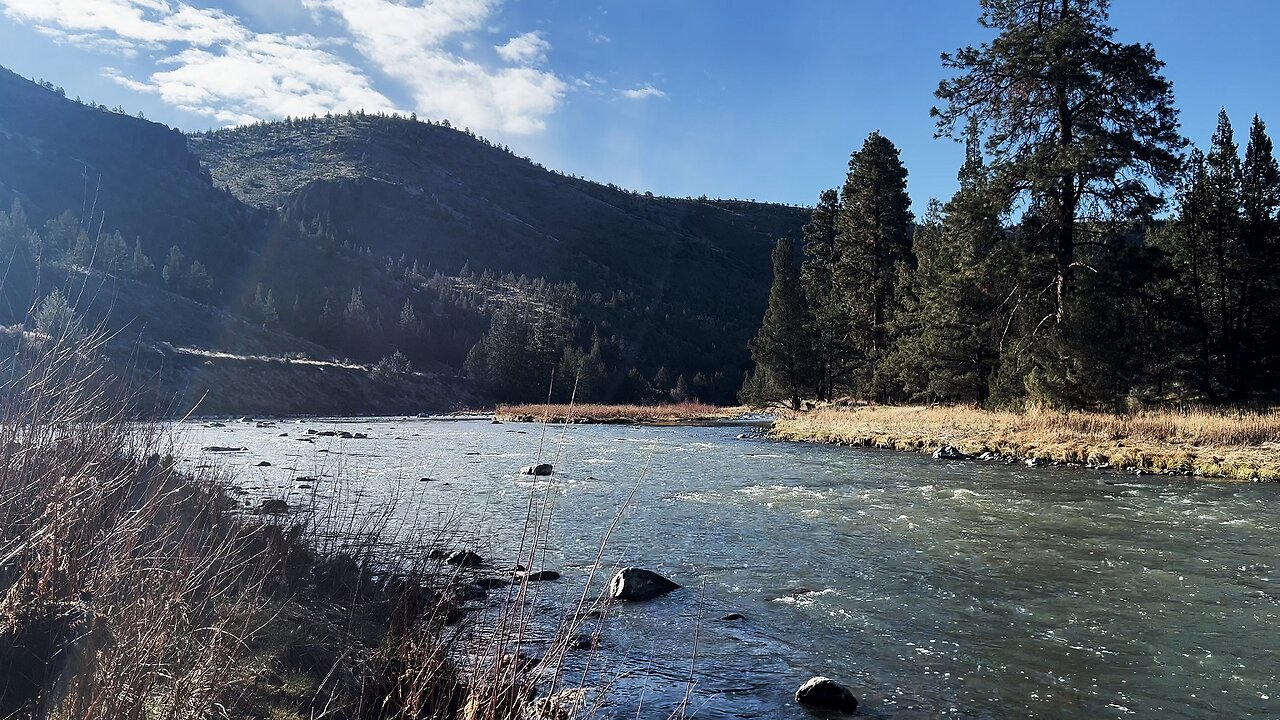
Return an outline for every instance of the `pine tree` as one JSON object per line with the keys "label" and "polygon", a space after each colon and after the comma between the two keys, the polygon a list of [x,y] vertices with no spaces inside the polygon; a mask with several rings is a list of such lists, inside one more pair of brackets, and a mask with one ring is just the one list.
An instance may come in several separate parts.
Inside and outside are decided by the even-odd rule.
{"label": "pine tree", "polygon": [[1160,74],[1162,65],[1151,46],[1115,42],[1106,0],[982,0],[981,25],[1000,32],[993,42],[943,55],[943,65],[959,74],[941,82],[936,94],[946,106],[934,109],[939,135],[954,135],[961,120],[976,118],[986,138],[992,192],[998,193],[1001,206],[1013,207],[1020,199],[1039,213],[1036,234],[1024,234],[1030,252],[1045,253],[1049,277],[1034,279],[1053,290],[1049,313],[1035,325],[1040,336],[1035,372],[1028,379],[1049,402],[1079,402],[1092,399],[1105,388],[1118,389],[1124,381],[1122,368],[1110,366],[1123,355],[1105,353],[1109,340],[1098,331],[1117,320],[1109,297],[1075,297],[1082,268],[1089,268],[1082,292],[1114,294],[1134,283],[1121,269],[1125,238],[1133,223],[1150,217],[1163,203],[1153,185],[1167,185],[1175,178],[1182,146],[1170,83]]}
{"label": "pine tree", "polygon": [[837,387],[847,384],[851,375],[850,353],[847,345],[848,335],[833,280],[837,258],[837,230],[840,211],[839,196],[836,190],[827,190],[822,192],[808,224],[804,227],[804,261],[801,273],[801,284],[809,322],[807,331],[812,349],[812,384],[815,397],[822,401],[831,401]]}
{"label": "pine tree", "polygon": [[774,380],[793,410],[799,410],[801,394],[811,381],[810,348],[807,333],[808,323],[791,241],[783,239],[778,241],[772,253],[774,277],[768,304],[760,331],[750,345],[752,357],[758,367],[763,367]]}
{"label": "pine tree", "polygon": [[1280,169],[1274,156],[1273,145],[1260,118],[1255,115],[1252,122],[1242,170],[1242,204],[1245,264],[1251,271],[1245,282],[1242,301],[1244,312],[1242,335],[1246,339],[1245,357],[1257,361],[1244,365],[1244,384],[1251,389],[1274,389],[1280,378]]}
{"label": "pine tree", "polygon": [[893,294],[900,263],[913,263],[911,255],[912,218],[906,186],[907,172],[893,143],[874,131],[859,150],[851,156],[848,175],[842,193],[835,240],[836,258],[833,279],[836,297],[844,317],[845,347],[860,364],[855,381],[864,396],[882,399],[887,395],[889,383],[878,375],[878,365],[891,348],[890,325],[894,308]]}

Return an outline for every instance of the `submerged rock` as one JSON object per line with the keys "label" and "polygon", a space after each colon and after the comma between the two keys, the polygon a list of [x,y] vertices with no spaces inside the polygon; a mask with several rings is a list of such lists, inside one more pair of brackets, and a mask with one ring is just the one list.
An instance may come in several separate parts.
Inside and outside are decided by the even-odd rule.
{"label": "submerged rock", "polygon": [[261,514],[281,514],[288,513],[290,508],[286,500],[280,499],[263,499],[257,512]]}
{"label": "submerged rock", "polygon": [[548,476],[552,474],[553,470],[553,466],[548,463],[541,463],[539,464],[526,466],[521,469],[521,474],[537,476]]}
{"label": "submerged rock", "polygon": [[477,554],[469,550],[461,550],[453,553],[446,558],[445,562],[451,565],[462,567],[477,567],[484,562],[483,558]]}
{"label": "submerged rock", "polygon": [[798,703],[810,709],[845,714],[851,714],[857,710],[857,698],[849,689],[827,677],[819,676],[806,681],[795,693],[795,698]]}
{"label": "submerged rock", "polygon": [[211,446],[206,446],[202,448],[202,452],[243,452],[248,448],[240,447],[234,447],[213,445]]}
{"label": "submerged rock", "polygon": [[741,613],[736,612],[732,612],[725,615],[720,618],[721,621],[735,621],[746,620],[745,616]]}
{"label": "submerged rock", "polygon": [[544,570],[540,571],[528,572],[523,574],[523,579],[530,582],[552,581],[559,580],[561,576],[559,572],[551,570]]}
{"label": "submerged rock", "polygon": [[620,570],[611,579],[609,587],[609,595],[615,599],[627,601],[641,601],[650,600],[682,587],[680,585],[654,572],[642,568],[628,567]]}

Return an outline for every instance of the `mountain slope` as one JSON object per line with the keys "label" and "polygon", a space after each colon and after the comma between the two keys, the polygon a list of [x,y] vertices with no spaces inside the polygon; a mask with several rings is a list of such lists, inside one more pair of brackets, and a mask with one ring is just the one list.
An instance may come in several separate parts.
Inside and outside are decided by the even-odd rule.
{"label": "mountain slope", "polygon": [[554,173],[458,130],[402,118],[349,115],[330,118],[265,124],[193,136],[190,145],[209,168],[214,179],[246,203],[259,208],[280,208],[287,217],[298,220],[320,219],[338,238],[371,248],[375,254],[413,257],[451,274],[465,265],[576,283],[587,291],[628,290],[662,298],[670,287],[682,287],[683,301],[705,309],[723,308],[723,301],[745,297],[748,305],[762,308],[769,281],[769,248],[778,237],[797,235],[808,211],[780,205],[650,197]]}

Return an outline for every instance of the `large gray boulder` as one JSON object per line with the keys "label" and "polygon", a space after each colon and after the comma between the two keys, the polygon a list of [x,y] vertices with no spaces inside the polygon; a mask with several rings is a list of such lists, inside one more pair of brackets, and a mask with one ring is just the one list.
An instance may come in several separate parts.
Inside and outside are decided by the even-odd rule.
{"label": "large gray boulder", "polygon": [[795,698],[798,703],[807,708],[814,710],[844,714],[853,714],[857,708],[857,699],[853,692],[846,687],[827,677],[817,676],[807,681],[796,691]]}
{"label": "large gray boulder", "polygon": [[609,594],[613,599],[628,601],[643,601],[650,600],[670,592],[682,586],[654,572],[640,568],[628,567],[620,570],[611,579],[609,587]]}
{"label": "large gray boulder", "polygon": [[527,466],[521,469],[521,474],[539,476],[548,476],[552,474],[553,470],[553,465],[546,463],[539,464]]}

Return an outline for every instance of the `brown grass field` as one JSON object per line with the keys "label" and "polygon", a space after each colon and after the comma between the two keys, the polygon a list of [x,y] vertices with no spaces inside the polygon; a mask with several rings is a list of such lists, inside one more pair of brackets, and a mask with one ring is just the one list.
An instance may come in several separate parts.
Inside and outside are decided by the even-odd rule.
{"label": "brown grass field", "polygon": [[548,404],[510,405],[498,406],[494,418],[503,421],[572,423],[671,425],[694,424],[727,420],[741,415],[747,409],[740,407],[721,407],[699,403],[688,403],[649,406],[641,405]]}
{"label": "brown grass field", "polygon": [[991,452],[1010,457],[1048,462],[1101,465],[1160,473],[1188,474],[1242,481],[1255,480],[1280,481],[1280,414],[1247,411],[1183,410],[1146,411],[1128,415],[1081,412],[1001,412],[962,407],[905,407],[871,406],[851,408],[821,408],[811,412],[778,416],[772,435],[781,440],[820,442],[931,453],[943,444],[953,445],[969,455]]}

